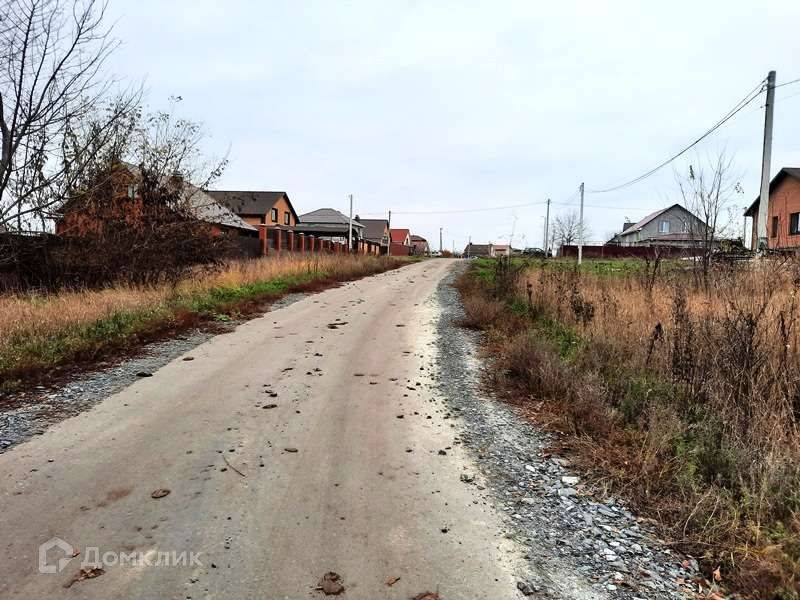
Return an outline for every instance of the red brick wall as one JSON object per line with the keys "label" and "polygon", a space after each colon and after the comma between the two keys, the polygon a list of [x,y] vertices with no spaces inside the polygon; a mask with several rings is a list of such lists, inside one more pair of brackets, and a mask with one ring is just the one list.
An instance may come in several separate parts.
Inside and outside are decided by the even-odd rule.
{"label": "red brick wall", "polygon": [[403,244],[392,242],[390,245],[390,249],[389,254],[393,256],[405,256],[410,255],[412,250],[411,246],[407,246]]}
{"label": "red brick wall", "polygon": [[[593,245],[591,246],[583,246],[582,253],[583,258],[589,259],[608,258],[639,258],[654,257],[656,254],[656,249],[651,247],[637,246],[627,246],[607,245],[601,246]],[[691,256],[702,252],[702,250],[694,250],[675,247],[663,247],[658,249],[658,253],[662,258],[671,257]],[[573,245],[566,245],[560,247],[558,256],[568,258],[577,258],[577,246]]]}
{"label": "red brick wall", "polygon": [[[800,235],[789,235],[789,214],[794,213],[800,213],[800,181],[788,175],[770,194],[769,213],[767,224],[768,248],[783,248],[800,246]],[[778,216],[778,233],[777,237],[772,237],[772,221],[774,216]]]}

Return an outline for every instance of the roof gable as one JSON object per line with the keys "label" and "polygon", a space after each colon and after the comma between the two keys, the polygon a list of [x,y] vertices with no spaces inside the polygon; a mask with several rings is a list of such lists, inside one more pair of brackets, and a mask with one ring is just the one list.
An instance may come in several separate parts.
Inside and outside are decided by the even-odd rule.
{"label": "roof gable", "polygon": [[[769,193],[771,194],[778,185],[787,177],[791,177],[800,180],[800,168],[794,167],[784,167],[779,171],[771,181],[769,187]],[[760,201],[760,193],[759,195],[745,212],[744,216],[754,216]]]}
{"label": "roof gable", "polygon": [[359,221],[364,227],[363,236],[368,239],[382,239],[386,234],[389,224],[388,220],[384,219],[359,219]]}
{"label": "roof gable", "polygon": [[622,237],[634,234],[642,230],[647,225],[662,215],[676,208],[692,218],[702,222],[699,218],[679,203],[676,203],[672,205],[654,212],[648,215],[636,223],[625,229],[614,237]]}
{"label": "roof gable", "polygon": [[407,239],[410,235],[410,230],[406,228],[394,228],[390,229],[390,233],[391,241],[395,243],[405,244]]}

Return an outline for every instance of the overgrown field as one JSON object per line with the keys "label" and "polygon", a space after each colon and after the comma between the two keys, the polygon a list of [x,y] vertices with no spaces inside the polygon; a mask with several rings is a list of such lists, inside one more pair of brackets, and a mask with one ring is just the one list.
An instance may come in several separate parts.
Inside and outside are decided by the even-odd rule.
{"label": "overgrown field", "polygon": [[388,270],[409,263],[403,258],[335,255],[307,255],[231,262],[218,269],[197,271],[194,276],[174,285],[136,286],[116,285],[105,289],[65,291],[53,294],[28,293],[0,296],[0,389],[12,389],[25,379],[39,375],[54,367],[98,359],[115,350],[130,348],[164,333],[187,328],[204,321],[224,321],[259,308],[259,304],[291,292],[309,290]]}
{"label": "overgrown field", "polygon": [[581,270],[552,264],[475,261],[459,283],[466,311],[465,325],[486,330],[495,383],[538,420],[565,433],[566,448],[596,473],[597,479],[659,522],[665,536],[677,547],[702,559],[710,583],[716,578],[750,598],[800,598],[800,371],[797,294],[800,287],[800,262],[775,259],[735,266],[717,265],[704,279],[688,264],[675,263],[663,270],[654,265],[589,266]]}

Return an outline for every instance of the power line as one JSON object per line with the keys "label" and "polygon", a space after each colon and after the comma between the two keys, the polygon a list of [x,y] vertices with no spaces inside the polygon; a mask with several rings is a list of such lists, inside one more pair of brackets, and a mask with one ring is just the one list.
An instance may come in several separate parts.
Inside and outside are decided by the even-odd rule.
{"label": "power line", "polygon": [[787,82],[776,85],[775,86],[776,89],[785,86],[800,82],[800,78],[798,78]]}
{"label": "power line", "polygon": [[[645,179],[684,154],[693,147],[717,130],[745,107],[755,100],[764,90],[764,80],[761,80],[756,87],[752,90],[727,113],[710,128],[698,138],[685,147],[677,153],[650,170],[624,183],[608,188],[585,190],[589,193],[605,193],[618,190],[627,187]],[[788,82],[783,85],[787,85],[792,82]]]}

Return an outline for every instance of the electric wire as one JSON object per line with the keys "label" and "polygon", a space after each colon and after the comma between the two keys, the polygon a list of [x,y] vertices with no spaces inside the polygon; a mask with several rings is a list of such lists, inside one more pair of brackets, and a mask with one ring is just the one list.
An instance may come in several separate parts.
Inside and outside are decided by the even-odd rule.
{"label": "electric wire", "polygon": [[636,177],[621,184],[606,188],[594,189],[587,189],[585,193],[590,193],[594,194],[611,192],[628,187],[649,177],[687,152],[692,148],[717,130],[758,97],[765,89],[765,80],[761,80],[758,85],[754,88],[727,113],[709,129],[699,137],[672,156],[648,171]]}

